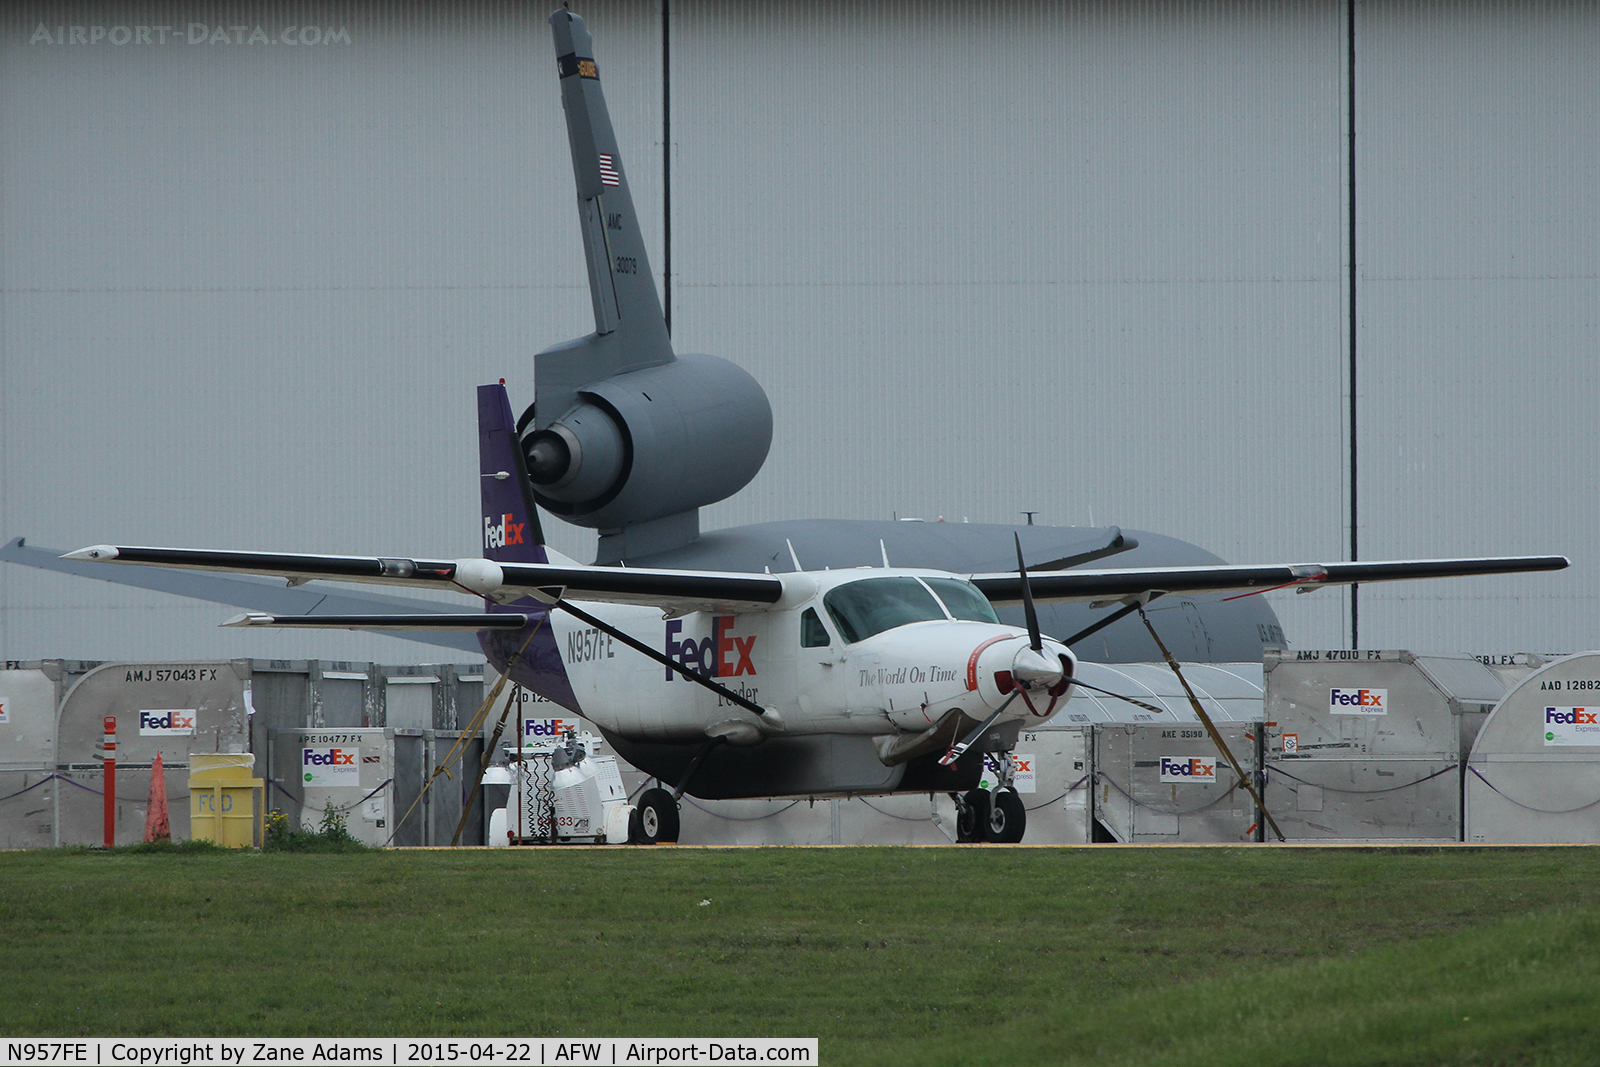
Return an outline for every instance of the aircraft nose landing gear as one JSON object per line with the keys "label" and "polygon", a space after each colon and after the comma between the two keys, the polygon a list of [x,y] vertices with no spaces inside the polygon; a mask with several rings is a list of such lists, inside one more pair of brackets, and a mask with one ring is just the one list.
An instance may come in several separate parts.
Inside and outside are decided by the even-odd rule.
{"label": "aircraft nose landing gear", "polygon": [[1025,831],[1026,812],[1020,797],[1012,785],[1015,766],[1009,752],[995,753],[992,758],[998,766],[997,783],[993,790],[978,788],[962,794],[951,794],[957,809],[957,843],[989,842],[994,843],[1021,843]]}
{"label": "aircraft nose landing gear", "polygon": [[997,843],[1021,843],[1025,830],[1026,816],[1025,809],[1018,793],[1011,787],[995,790],[991,798],[989,816],[984,828],[986,841]]}

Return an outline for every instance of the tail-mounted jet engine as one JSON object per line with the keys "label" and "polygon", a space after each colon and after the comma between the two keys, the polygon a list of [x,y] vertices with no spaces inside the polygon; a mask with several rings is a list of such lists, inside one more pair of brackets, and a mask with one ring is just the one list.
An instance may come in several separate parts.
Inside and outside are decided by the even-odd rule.
{"label": "tail-mounted jet engine", "polygon": [[721,501],[747,485],[763,465],[772,439],[772,415],[767,396],[752,376],[731,362],[710,355],[680,355],[672,362],[619,374],[583,385],[576,391],[577,403],[542,429],[531,429],[521,438],[538,504],[574,524],[603,529],[646,522]]}
{"label": "tail-mounted jet engine", "polygon": [[596,332],[538,353],[535,360],[536,417],[531,408],[518,425],[537,504],[568,522],[600,530],[597,562],[610,563],[691,543],[698,538],[698,508],[724,499],[746,486],[762,466],[771,443],[772,411],[763,390],[747,372],[720,357],[674,354],[629,186],[627,168],[606,108],[591,37],[581,18],[562,8],[550,16],[571,149]]}

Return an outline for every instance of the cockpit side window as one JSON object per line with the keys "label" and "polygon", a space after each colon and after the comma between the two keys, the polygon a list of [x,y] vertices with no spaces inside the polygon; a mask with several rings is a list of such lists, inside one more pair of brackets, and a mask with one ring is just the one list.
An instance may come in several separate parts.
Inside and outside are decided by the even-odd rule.
{"label": "cockpit side window", "polygon": [[830,643],[830,637],[814,608],[808,607],[801,615],[801,647],[806,648],[827,647]]}
{"label": "cockpit side window", "polygon": [[914,622],[947,619],[946,614],[936,598],[914,577],[897,576],[862,580],[835,587],[824,596],[824,605],[846,643],[854,643],[889,629]]}
{"label": "cockpit side window", "polygon": [[991,623],[999,623],[991,604],[981,592],[969,582],[958,579],[930,577],[923,579],[936,594],[955,619]]}

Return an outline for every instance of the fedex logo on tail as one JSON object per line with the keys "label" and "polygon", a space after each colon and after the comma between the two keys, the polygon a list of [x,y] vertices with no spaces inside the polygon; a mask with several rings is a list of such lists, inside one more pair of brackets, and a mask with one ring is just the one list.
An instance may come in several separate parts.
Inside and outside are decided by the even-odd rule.
{"label": "fedex logo on tail", "polygon": [[1385,715],[1387,711],[1387,689],[1349,688],[1331,688],[1329,701],[1330,713],[1337,715]]}
{"label": "fedex logo on tail", "polygon": [[526,544],[527,523],[513,523],[513,515],[506,513],[498,517],[498,523],[490,516],[484,516],[484,549],[504,547],[509,545]]}
{"label": "fedex logo on tail", "polygon": [[1163,756],[1160,760],[1160,783],[1216,783],[1216,758],[1190,757],[1171,757]]}
{"label": "fedex logo on tail", "polygon": [[1600,708],[1588,707],[1546,707],[1544,715],[1544,742],[1546,746],[1580,745],[1587,746],[1600,746]]}
{"label": "fedex logo on tail", "polygon": [[139,711],[139,728],[140,736],[189,736],[195,733],[195,711],[191,709],[154,709]]}
{"label": "fedex logo on tail", "polygon": [[358,750],[353,748],[333,747],[309,748],[302,749],[302,772],[304,783],[313,785],[338,786],[342,785],[357,786],[360,782],[360,767],[357,760]]}

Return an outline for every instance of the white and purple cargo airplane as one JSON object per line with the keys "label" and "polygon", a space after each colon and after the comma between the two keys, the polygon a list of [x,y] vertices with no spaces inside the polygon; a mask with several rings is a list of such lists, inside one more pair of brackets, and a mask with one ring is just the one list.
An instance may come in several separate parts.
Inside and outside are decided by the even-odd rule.
{"label": "white and purple cargo airplane", "polygon": [[[1563,557],[1159,568],[1069,569],[1029,575],[1018,554],[1018,571],[976,574],[884,566],[831,570],[760,574],[580,565],[545,548],[526,463],[503,384],[479,387],[482,557],[454,560],[286,554],[99,545],[66,554],[72,560],[275,576],[296,584],[317,580],[453,589],[483,599],[483,613],[283,616],[250,611],[227,625],[475,632],[491,665],[520,684],[595,724],[621,757],[675,789],[652,788],[639,798],[636,831],[646,841],[677,839],[677,799],[685,791],[704,798],[951,792],[956,795],[965,840],[1020,841],[1026,818],[1001,756],[1001,786],[990,795],[976,789],[984,751],[1009,753],[1021,728],[1049,721],[1074,683],[1075,658],[1067,643],[1040,634],[1032,602],[1121,602],[1129,612],[1167,593],[1252,593],[1274,588],[1551,569],[1567,565]],[[1028,623],[1020,627],[999,623],[993,605],[1021,602]]]}

